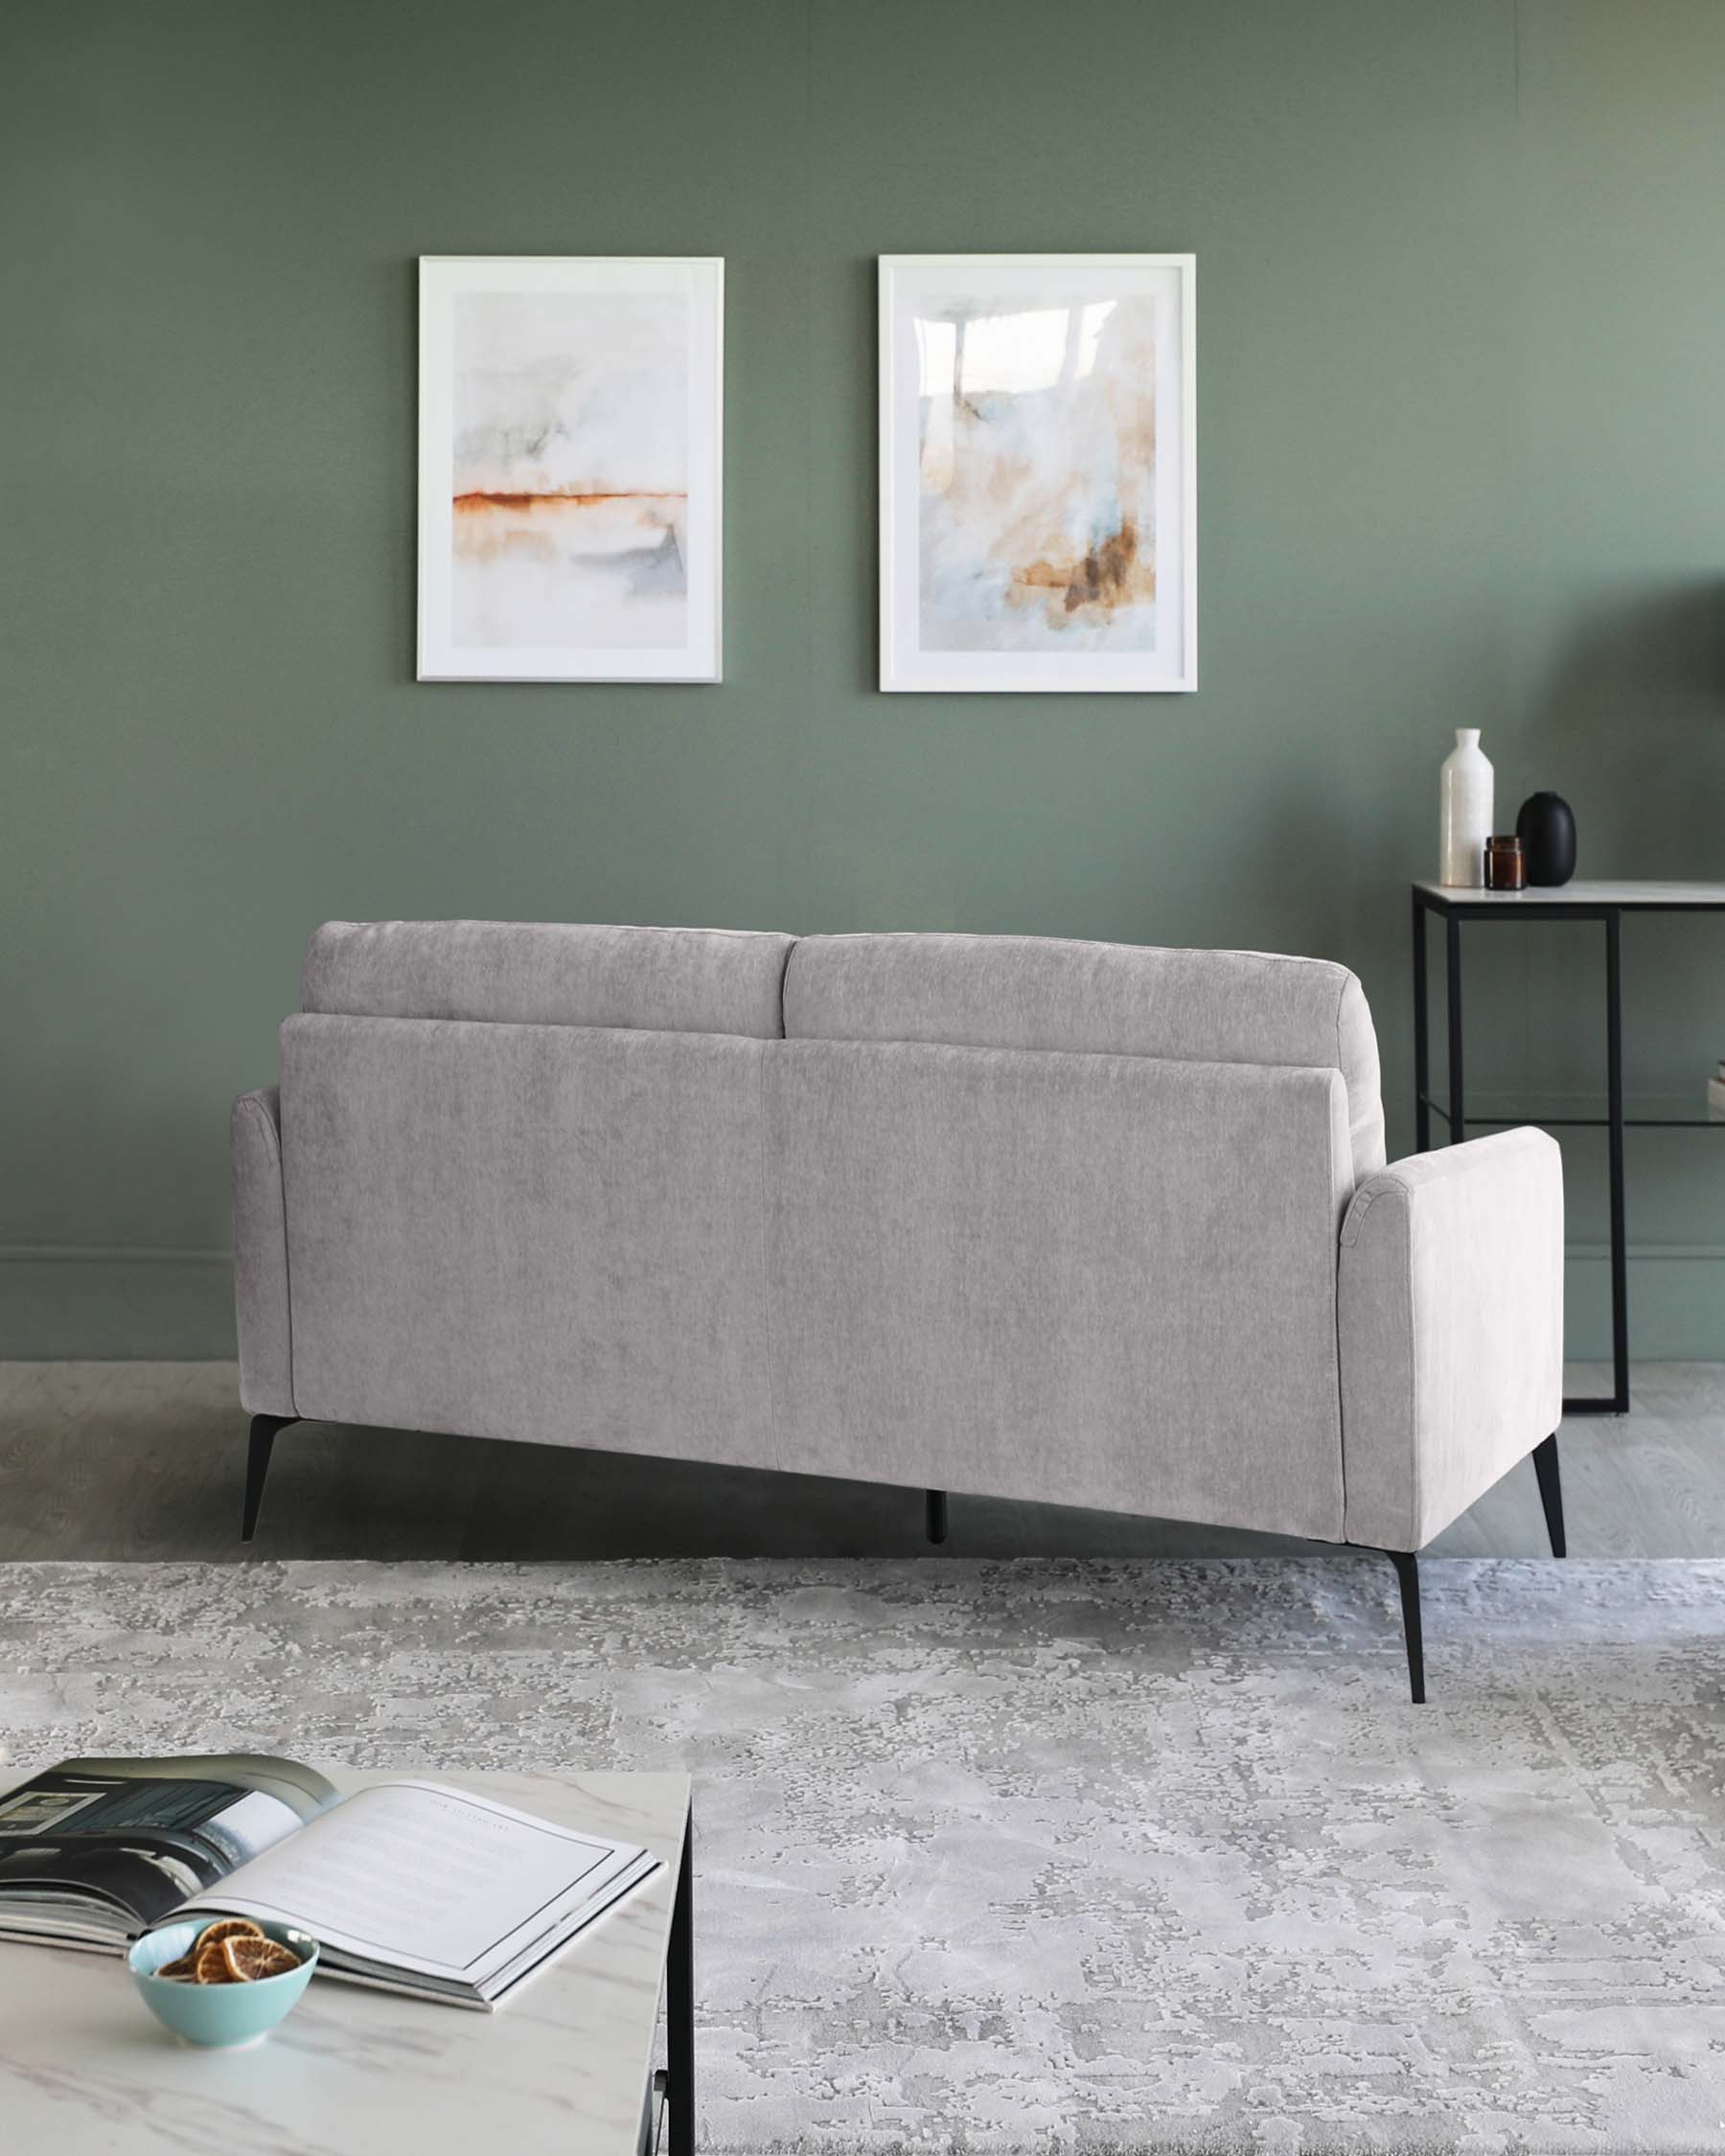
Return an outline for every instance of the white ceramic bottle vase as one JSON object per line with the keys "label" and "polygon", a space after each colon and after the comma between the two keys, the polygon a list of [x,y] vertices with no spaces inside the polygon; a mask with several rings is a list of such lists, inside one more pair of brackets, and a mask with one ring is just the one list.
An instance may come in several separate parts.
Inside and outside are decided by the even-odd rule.
{"label": "white ceramic bottle vase", "polygon": [[1494,773],[1492,765],[1480,748],[1478,728],[1458,728],[1456,735],[1457,745],[1441,767],[1440,881],[1446,886],[1484,887],[1485,844],[1493,829]]}

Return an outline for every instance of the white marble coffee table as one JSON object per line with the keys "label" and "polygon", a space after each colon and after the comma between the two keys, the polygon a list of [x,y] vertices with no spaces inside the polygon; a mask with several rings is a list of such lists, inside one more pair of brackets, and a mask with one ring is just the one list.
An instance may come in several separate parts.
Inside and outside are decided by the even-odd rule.
{"label": "white marble coffee table", "polygon": [[678,1774],[471,1775],[428,1767],[368,1774],[315,1762],[344,1793],[412,1771],[582,1829],[639,1843],[663,1858],[665,1869],[594,1925],[493,2014],[483,2014],[317,1978],[291,2014],[257,2051],[204,2053],[180,2044],[148,2014],[120,1958],[0,1941],[0,2147],[18,2156],[444,2156],[518,2155],[637,2156],[648,2122],[653,2042],[663,1985],[669,2020],[667,2143],[673,2156],[691,2156],[694,2147],[689,1779]]}

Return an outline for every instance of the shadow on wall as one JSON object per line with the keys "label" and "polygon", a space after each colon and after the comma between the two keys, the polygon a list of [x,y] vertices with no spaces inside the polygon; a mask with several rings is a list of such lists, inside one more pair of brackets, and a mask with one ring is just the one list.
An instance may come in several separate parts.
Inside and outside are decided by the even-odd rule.
{"label": "shadow on wall", "polygon": [[1580,874],[1717,879],[1725,875],[1725,580],[1712,580],[1599,606],[1562,643],[1548,684],[1534,699],[1524,749],[1525,768],[1545,772],[1535,783],[1555,788],[1575,806],[1584,840]]}

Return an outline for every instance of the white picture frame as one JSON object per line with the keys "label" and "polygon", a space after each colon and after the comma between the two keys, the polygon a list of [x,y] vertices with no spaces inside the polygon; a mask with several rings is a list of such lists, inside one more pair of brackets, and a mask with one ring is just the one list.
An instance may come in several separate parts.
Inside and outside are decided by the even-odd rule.
{"label": "white picture frame", "polygon": [[471,680],[717,682],[722,678],[724,264],[721,258],[422,257],[419,269],[418,679]]}
{"label": "white picture frame", "polygon": [[[1195,256],[1149,253],[1064,255],[890,255],[879,259],[880,687],[884,692],[1187,693],[1197,688]],[[1147,562],[1141,525],[1153,522]]]}

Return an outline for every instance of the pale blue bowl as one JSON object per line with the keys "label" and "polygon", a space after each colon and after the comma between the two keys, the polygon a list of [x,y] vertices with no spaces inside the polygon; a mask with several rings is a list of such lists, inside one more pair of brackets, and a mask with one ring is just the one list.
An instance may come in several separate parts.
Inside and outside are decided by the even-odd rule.
{"label": "pale blue bowl", "polygon": [[302,1956],[299,1968],[247,1984],[196,1984],[159,1977],[152,1972],[181,1957],[213,1917],[198,1921],[181,1921],[146,1934],[131,1947],[127,1960],[137,1989],[154,2016],[185,2043],[210,2048],[237,2048],[257,2043],[290,2011],[308,1985],[318,1960],[317,1943],[307,1935],[277,1923],[262,1922],[259,1929]]}

